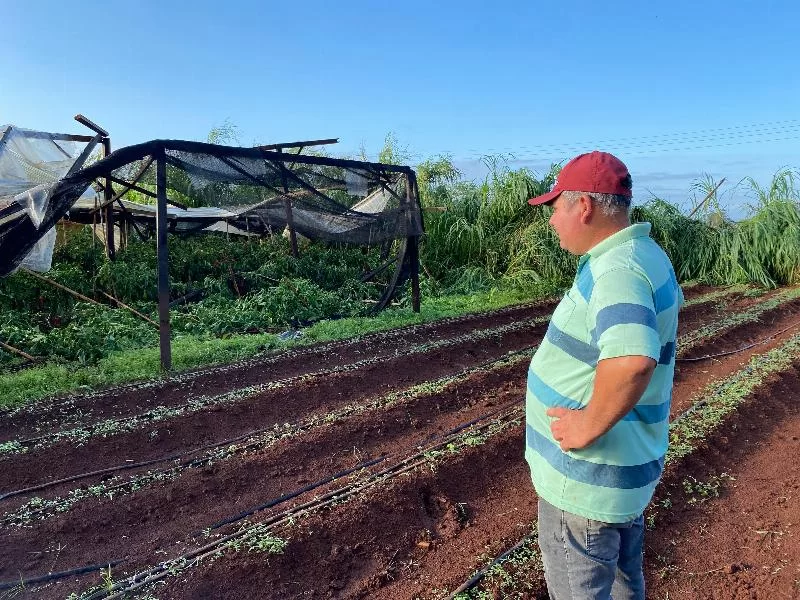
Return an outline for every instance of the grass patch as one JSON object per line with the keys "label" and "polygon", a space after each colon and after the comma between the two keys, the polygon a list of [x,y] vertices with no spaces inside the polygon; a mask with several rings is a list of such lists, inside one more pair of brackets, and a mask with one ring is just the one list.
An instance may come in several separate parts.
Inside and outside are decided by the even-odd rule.
{"label": "grass patch", "polygon": [[[238,335],[225,338],[212,338],[183,335],[173,340],[172,353],[174,371],[179,372],[272,354],[284,349],[328,341],[340,340],[411,325],[427,323],[446,318],[489,311],[541,299],[555,291],[551,285],[534,291],[502,290],[468,295],[433,298],[423,302],[420,313],[415,313],[409,308],[391,308],[373,317],[356,317],[318,322],[303,331],[303,337],[283,343],[275,334]],[[67,364],[46,364],[17,372],[0,375],[0,407],[11,408],[53,395],[87,390],[137,381],[162,378],[158,348],[154,347],[113,353],[90,366]]]}

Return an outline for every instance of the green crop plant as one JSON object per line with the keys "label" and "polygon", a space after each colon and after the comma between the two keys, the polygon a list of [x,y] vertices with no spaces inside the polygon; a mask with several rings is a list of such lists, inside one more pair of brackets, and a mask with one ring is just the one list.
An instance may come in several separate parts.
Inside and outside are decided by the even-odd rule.
{"label": "green crop plant", "polygon": [[782,305],[800,298],[800,288],[788,288],[773,295],[769,298],[756,303],[741,312],[725,314],[722,318],[686,333],[678,341],[679,352],[683,354],[704,340],[725,331],[742,324],[757,321],[761,315]]}
{"label": "green crop plant", "polygon": [[727,473],[724,472],[718,475],[710,475],[706,481],[701,481],[690,475],[684,478],[682,482],[683,489],[687,496],[689,504],[702,503],[719,496],[726,483],[730,481],[735,481],[735,478]]}
{"label": "green crop plant", "polygon": [[800,354],[800,335],[795,335],[780,346],[766,353],[753,356],[745,367],[727,378],[712,383],[696,395],[693,407],[670,425],[670,444],[666,460],[668,464],[693,452],[723,420],[739,406],[755,389],[766,381],[769,376],[779,373],[789,368]]}

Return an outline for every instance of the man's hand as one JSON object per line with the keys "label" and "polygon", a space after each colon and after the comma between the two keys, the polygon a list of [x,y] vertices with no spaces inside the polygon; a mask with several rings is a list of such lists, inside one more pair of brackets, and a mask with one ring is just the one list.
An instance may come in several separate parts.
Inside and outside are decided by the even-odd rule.
{"label": "man's hand", "polygon": [[608,431],[635,406],[646,389],[656,365],[656,361],[646,356],[625,356],[598,361],[592,397],[587,405],[579,411],[556,406],[546,411],[547,416],[555,418],[551,423],[551,432],[563,451],[578,450],[589,446]]}
{"label": "man's hand", "polygon": [[554,418],[550,426],[553,436],[564,452],[584,448],[594,441],[584,410],[574,410],[561,407],[553,407],[546,411],[547,416]]}

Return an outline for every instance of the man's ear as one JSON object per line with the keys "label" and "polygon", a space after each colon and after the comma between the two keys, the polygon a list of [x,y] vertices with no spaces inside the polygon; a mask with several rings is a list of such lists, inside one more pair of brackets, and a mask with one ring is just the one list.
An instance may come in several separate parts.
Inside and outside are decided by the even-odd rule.
{"label": "man's ear", "polygon": [[581,195],[578,201],[580,205],[580,215],[581,223],[588,224],[591,219],[593,215],[593,211],[594,207],[590,197],[584,194],[585,195]]}

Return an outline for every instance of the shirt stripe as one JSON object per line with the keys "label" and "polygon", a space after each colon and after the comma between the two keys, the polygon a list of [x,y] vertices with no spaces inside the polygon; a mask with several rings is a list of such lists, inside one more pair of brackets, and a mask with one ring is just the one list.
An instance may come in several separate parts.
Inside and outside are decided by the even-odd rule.
{"label": "shirt stripe", "polygon": [[663,345],[661,351],[659,359],[657,364],[669,365],[672,361],[675,354],[675,342],[668,342],[667,344]]}
{"label": "shirt stripe", "polygon": [[593,276],[588,261],[582,264],[577,275],[576,282],[578,290],[587,303],[590,300],[594,284]]}
{"label": "shirt stripe", "polygon": [[549,342],[571,356],[591,366],[596,366],[600,353],[599,348],[586,343],[579,340],[562,331],[551,322],[547,330],[546,337]]}
{"label": "shirt stripe", "polygon": [[655,312],[658,314],[669,308],[675,304],[677,297],[677,284],[674,280],[670,278],[654,292],[654,300]]}
{"label": "shirt stripe", "polygon": [[595,344],[597,340],[599,340],[605,331],[616,325],[625,324],[634,324],[643,325],[651,328],[657,330],[655,313],[649,308],[639,304],[629,303],[618,303],[603,308],[597,313],[596,322],[596,326],[592,334],[592,340]]}
{"label": "shirt stripe", "polygon": [[652,405],[644,405],[638,404],[628,413],[623,418],[622,420],[643,422],[649,424],[655,424],[667,420],[669,417],[671,402],[672,401],[668,400],[660,404]]}
{"label": "shirt stripe", "polygon": [[556,470],[573,480],[609,488],[626,489],[640,488],[649,485],[658,479],[663,469],[664,457],[640,465],[610,465],[594,463],[582,460],[562,451],[560,447],[537,432],[528,424],[526,430],[527,445],[540,455]]}

